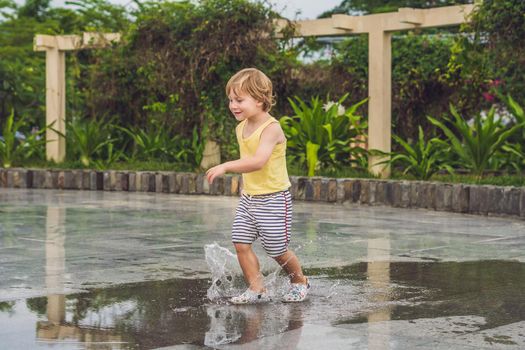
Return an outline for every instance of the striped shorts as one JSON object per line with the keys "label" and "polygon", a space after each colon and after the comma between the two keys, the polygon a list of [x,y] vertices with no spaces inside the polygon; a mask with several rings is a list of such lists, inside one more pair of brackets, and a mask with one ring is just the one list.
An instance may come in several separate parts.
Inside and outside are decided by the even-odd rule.
{"label": "striped shorts", "polygon": [[290,238],[290,234],[292,215],[292,206],[291,195],[289,190],[263,195],[252,195],[242,194],[237,208],[232,230],[232,239],[233,243],[238,243],[251,244],[259,237],[266,252],[270,257],[277,257],[283,254],[287,251]]}

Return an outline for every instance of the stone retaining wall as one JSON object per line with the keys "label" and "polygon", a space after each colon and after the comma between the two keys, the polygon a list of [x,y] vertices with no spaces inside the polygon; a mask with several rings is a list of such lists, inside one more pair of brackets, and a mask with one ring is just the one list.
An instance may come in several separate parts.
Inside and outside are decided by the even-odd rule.
{"label": "stone retaining wall", "polygon": [[[405,208],[417,208],[483,215],[508,216],[525,219],[525,188],[494,186],[438,183],[433,182],[365,179],[341,179],[314,177],[310,178],[291,176],[292,185],[291,190],[294,199],[310,201],[337,202],[347,202],[365,205],[382,205]],[[201,194],[234,196],[239,194],[241,186],[241,177],[237,175],[228,175],[217,179],[210,187],[203,174],[167,172],[69,170],[15,169],[0,169],[0,187],[19,188],[92,190],[117,191],[135,191],[186,194]]]}

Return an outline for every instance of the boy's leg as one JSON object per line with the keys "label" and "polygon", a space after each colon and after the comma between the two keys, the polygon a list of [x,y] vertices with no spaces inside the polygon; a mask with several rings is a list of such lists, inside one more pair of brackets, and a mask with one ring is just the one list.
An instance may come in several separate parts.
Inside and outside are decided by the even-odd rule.
{"label": "boy's leg", "polygon": [[290,277],[291,281],[291,286],[287,293],[283,295],[282,302],[301,302],[305,300],[307,296],[310,286],[308,279],[304,276],[298,259],[292,251],[287,250],[284,254],[274,258],[282,267],[286,271]]}
{"label": "boy's leg", "polygon": [[288,250],[283,254],[274,258],[279,264],[286,272],[290,278],[292,283],[296,283],[307,284],[307,278],[303,274],[301,266],[299,260],[295,254],[292,251]]}
{"label": "boy's leg", "polygon": [[245,195],[242,195],[237,208],[232,230],[232,238],[239,263],[243,272],[244,278],[250,290],[259,293],[263,291],[263,279],[260,271],[260,267],[258,259],[252,249],[252,244],[258,237],[257,226],[250,212],[251,199]]}
{"label": "boy's leg", "polygon": [[251,244],[234,243],[237,255],[238,260],[244,275],[245,280],[248,285],[250,289],[258,293],[263,291],[264,289],[262,274],[260,272],[260,268],[259,261],[252,249]]}
{"label": "boy's leg", "polygon": [[292,219],[292,203],[290,191],[286,190],[271,196],[267,199],[261,200],[260,206],[262,209],[255,212],[255,218],[260,229],[261,242],[268,255],[278,262],[281,267],[286,271],[290,278],[292,283],[307,284],[307,279],[303,274],[299,260],[293,252],[288,249]]}

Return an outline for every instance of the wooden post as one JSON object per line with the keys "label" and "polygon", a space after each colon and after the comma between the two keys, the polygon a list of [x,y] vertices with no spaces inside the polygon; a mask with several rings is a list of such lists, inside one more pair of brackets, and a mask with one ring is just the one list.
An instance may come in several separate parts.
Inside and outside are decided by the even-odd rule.
{"label": "wooden post", "polygon": [[[380,29],[369,32],[369,74],[368,78],[369,84],[369,98],[368,108],[369,112],[368,137],[368,149],[376,149],[385,152],[391,152],[391,34]],[[385,157],[369,156],[369,170],[373,173],[385,177],[390,176],[390,167],[386,165],[376,165],[376,163],[386,159]]]}
{"label": "wooden post", "polygon": [[65,135],[66,131],[65,124],[65,52],[57,49],[57,47],[46,50],[46,125],[50,126],[46,131],[46,155],[47,159],[57,162],[61,162],[65,159],[66,151],[66,145],[65,138],[53,130],[54,129]]}

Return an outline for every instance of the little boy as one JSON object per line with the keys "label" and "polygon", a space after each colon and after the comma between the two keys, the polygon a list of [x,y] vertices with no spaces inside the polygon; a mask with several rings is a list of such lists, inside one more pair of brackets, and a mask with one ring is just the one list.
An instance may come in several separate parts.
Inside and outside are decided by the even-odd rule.
{"label": "little boy", "polygon": [[229,172],[243,173],[243,191],[237,208],[232,231],[232,238],[248,289],[240,295],[230,299],[233,304],[245,304],[270,300],[264,287],[258,259],[250,245],[259,237],[267,254],[278,262],[291,279],[291,288],[283,297],[283,302],[299,302],[305,299],[310,287],[308,280],[303,274],[298,258],[288,248],[292,215],[292,204],[289,190],[290,184],[286,164],[286,139],[278,121],[270,115],[269,111],[274,104],[271,80],[262,72],[251,67],[240,71],[230,78],[226,86],[226,94],[229,99],[229,109],[240,123],[236,126],[236,134],[240,149],[240,159],[223,163],[207,170],[207,180],[211,184],[215,178]]}

